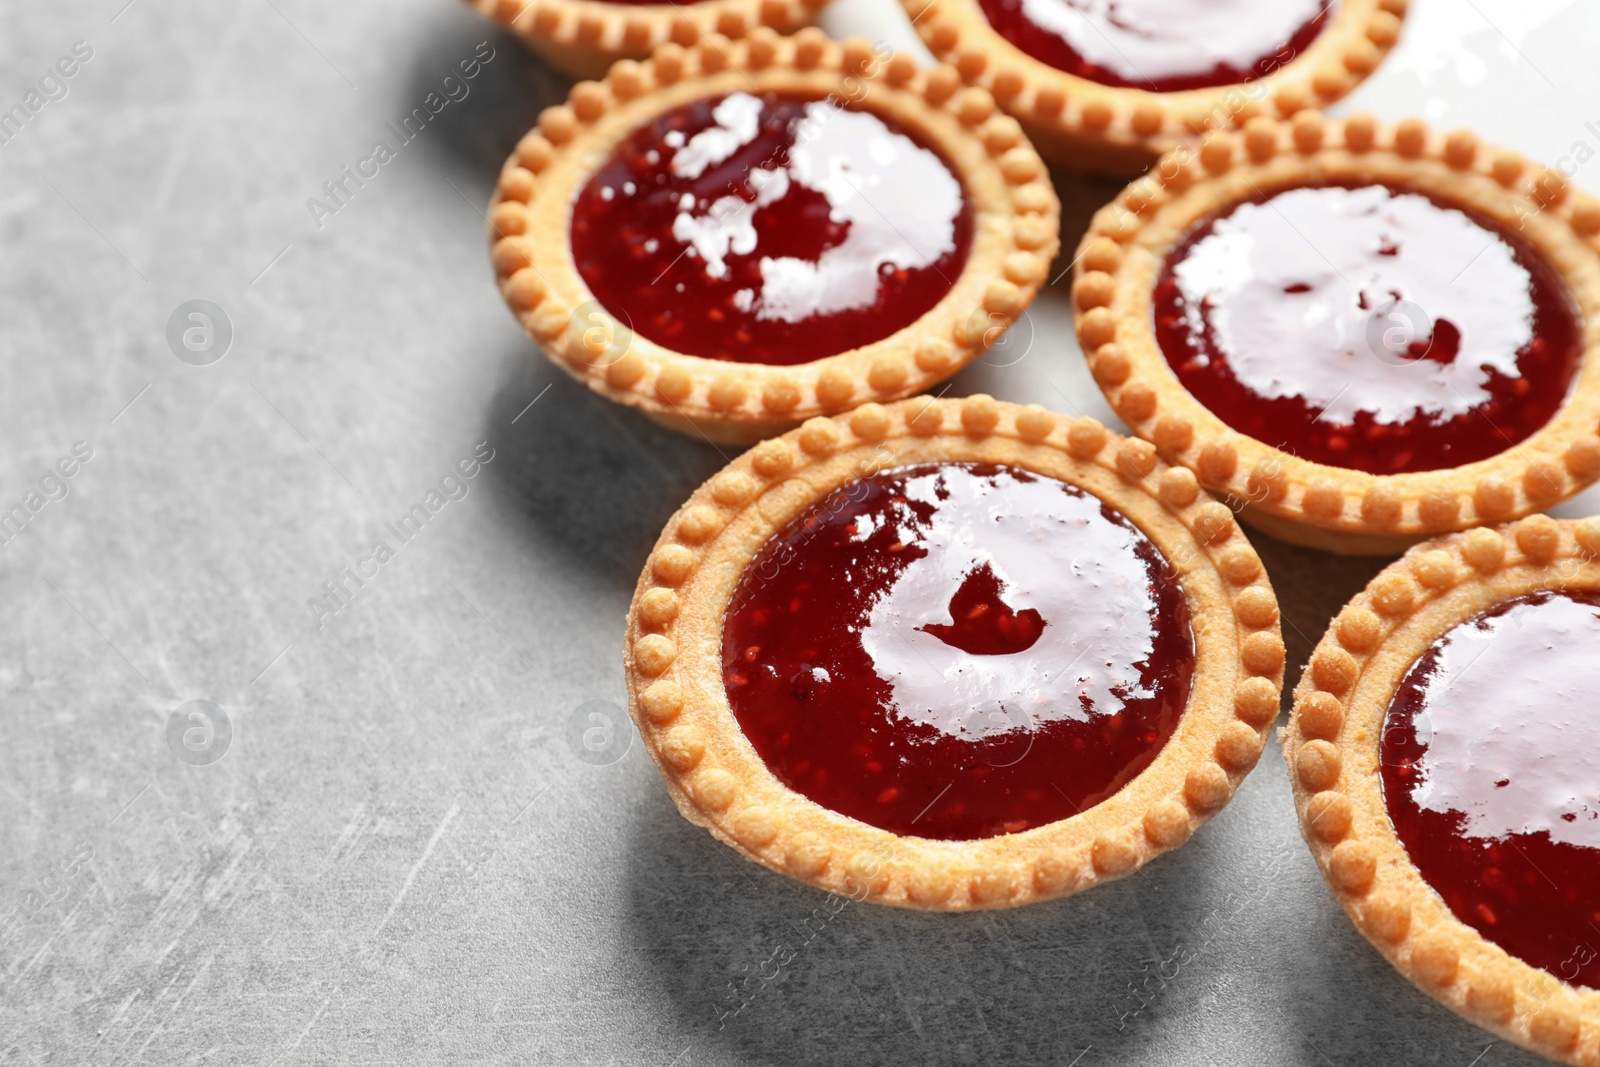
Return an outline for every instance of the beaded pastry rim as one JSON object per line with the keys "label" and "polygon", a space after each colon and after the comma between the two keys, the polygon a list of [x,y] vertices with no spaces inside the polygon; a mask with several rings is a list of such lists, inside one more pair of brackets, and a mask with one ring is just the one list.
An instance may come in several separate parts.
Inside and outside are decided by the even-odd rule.
{"label": "beaded pastry rim", "polygon": [[[700,488],[667,524],[640,577],[629,614],[624,659],[631,714],[681,813],[755,862],[821,889],[894,906],[945,911],[1008,907],[1060,897],[1128,873],[1183,841],[1226,803],[1256,761],[1278,712],[1284,657],[1277,603],[1260,560],[1227,508],[1204,495],[1191,471],[1162,465],[1148,443],[1119,437],[1092,419],[1074,419],[977,395],[953,402],[920,397],[884,407],[872,402],[845,416],[812,418],[799,429],[752,448]],[[1192,694],[1175,732],[1153,763],[1114,796],[1076,816],[1019,833],[967,842],[901,836],[833,812],[781,784],[745,737],[728,704],[722,668],[722,616],[750,561],[776,531],[835,488],[872,471],[941,460],[1006,463],[1067,481],[1116,506],[1149,537],[1177,571],[1195,622],[1196,664]]]}
{"label": "beaded pastry rim", "polygon": [[1600,589],[1600,519],[1560,521],[1539,514],[1497,529],[1479,528],[1422,543],[1382,571],[1338,614],[1317,646],[1295,693],[1289,724],[1280,733],[1303,835],[1336,898],[1367,939],[1415,985],[1468,1019],[1520,1045],[1574,1064],[1600,1064],[1600,990],[1575,988],[1513,956],[1456,918],[1411,862],[1387,814],[1377,769],[1383,720],[1395,690],[1417,658],[1442,635],[1479,612],[1508,598],[1543,589]]}
{"label": "beaded pastry rim", "polygon": [[[1517,153],[1492,148],[1468,130],[1441,135],[1414,118],[1387,127],[1364,113],[1340,121],[1305,111],[1288,122],[1254,118],[1239,132],[1224,132],[1171,154],[1096,214],[1079,248],[1072,294],[1078,337],[1097,382],[1116,412],[1138,435],[1155,443],[1165,459],[1194,469],[1205,487],[1243,505],[1245,519],[1286,540],[1344,552],[1397,552],[1425,536],[1516,519],[1570,497],[1600,477],[1600,203],[1572,189],[1561,172],[1538,167]],[[1582,356],[1570,397],[1550,422],[1524,441],[1484,461],[1436,471],[1380,476],[1303,460],[1230,428],[1182,387],[1153,334],[1152,292],[1166,254],[1195,222],[1262,191],[1342,178],[1399,182],[1476,211],[1521,232],[1560,275],[1582,319]]]}
{"label": "beaded pastry rim", "polygon": [[[951,68],[923,68],[905,54],[883,55],[862,38],[833,42],[814,29],[786,39],[760,29],[742,43],[710,38],[690,51],[668,43],[644,63],[618,62],[603,81],[578,83],[566,104],[544,110],[537,129],[523,138],[502,172],[489,216],[493,263],[506,303],[531,336],[557,364],[601,394],[644,411],[674,428],[720,440],[749,442],[796,425],[809,417],[914,394],[956,372],[984,351],[1026,308],[1044,281],[1059,244],[1059,206],[1044,166],[1015,120],[998,112],[987,92],[963,88]],[[942,300],[916,322],[872,344],[796,366],[742,364],[681,354],[627,331],[593,298],[572,260],[567,226],[574,194],[622,138],[655,114],[699,98],[750,87],[858,98],[935,143],[971,197],[975,232],[966,264]]]}
{"label": "beaded pastry rim", "polygon": [[787,34],[812,23],[828,0],[707,0],[685,4],[665,2],[643,5],[625,5],[596,0],[464,0],[485,17],[503,25],[574,77],[600,77],[617,58],[642,59],[668,41],[689,48],[711,34],[737,40],[759,26]]}
{"label": "beaded pastry rim", "polygon": [[900,0],[927,47],[941,61],[953,65],[967,82],[990,91],[1004,109],[1020,118],[1043,153],[1063,167],[1135,173],[1163,152],[1210,130],[1238,126],[1258,115],[1288,116],[1306,109],[1320,109],[1344,97],[1375,69],[1399,38],[1408,0],[1345,0],[1323,31],[1301,52],[1265,77],[1235,85],[1171,92],[1109,86],[1062,71],[1025,53],[993,29],[975,0]]}

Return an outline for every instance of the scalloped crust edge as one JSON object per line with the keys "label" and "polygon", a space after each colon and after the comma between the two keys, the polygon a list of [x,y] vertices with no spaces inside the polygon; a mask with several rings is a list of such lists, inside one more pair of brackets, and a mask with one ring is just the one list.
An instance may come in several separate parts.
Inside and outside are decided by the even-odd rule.
{"label": "scalloped crust edge", "polygon": [[[1096,381],[1119,416],[1141,437],[1156,443],[1164,459],[1194,469],[1208,489],[1242,506],[1241,518],[1282,540],[1347,554],[1393,554],[1423,538],[1478,525],[1505,522],[1554,505],[1600,479],[1600,207],[1599,201],[1572,188],[1563,174],[1484,143],[1469,130],[1440,134],[1414,118],[1387,127],[1365,113],[1337,120],[1307,110],[1286,121],[1255,117],[1242,130],[1222,132],[1173,152],[1096,214],[1079,247],[1072,293],[1077,334]],[[1293,186],[1298,177],[1326,176],[1334,165],[1343,171],[1392,171],[1446,200],[1455,200],[1512,224],[1512,214],[1565,282],[1584,323],[1584,349],[1573,393],[1553,420],[1528,439],[1489,460],[1449,470],[1383,476],[1307,462],[1233,430],[1195,400],[1176,379],[1155,341],[1147,313],[1152,257],[1164,257],[1172,236],[1203,216],[1238,199],[1222,193],[1229,182],[1250,188]],[[1161,237],[1146,240],[1150,228],[1159,228]]]}
{"label": "scalloped crust edge", "polygon": [[[1365,937],[1411,982],[1467,1019],[1519,1045],[1570,1064],[1600,1065],[1600,990],[1575,988],[1505,952],[1459,921],[1412,865],[1390,822],[1375,772],[1377,743],[1393,689],[1428,643],[1481,609],[1521,593],[1544,588],[1600,588],[1600,518],[1558,521],[1541,514],[1495,528],[1477,528],[1419,544],[1381,572],[1339,612],[1318,644],[1295,692],[1290,720],[1280,734],[1303,835],[1335,897]],[[1396,634],[1424,612],[1427,616],[1397,639]],[[1392,639],[1402,642],[1400,653],[1388,646]],[[1399,654],[1415,644],[1414,655]]]}
{"label": "scalloped crust edge", "polygon": [[686,4],[619,5],[599,0],[463,0],[481,14],[517,34],[556,67],[575,78],[600,78],[616,59],[644,59],[659,45],[670,42],[688,48],[713,34],[730,39],[742,38],[758,26],[789,34],[812,24],[828,0],[709,0]]}
{"label": "scalloped crust edge", "polygon": [[[492,259],[503,296],[520,323],[553,361],[611,400],[633,406],[674,429],[745,444],[792,427],[807,418],[915,394],[956,372],[987,349],[1024,311],[1044,282],[1059,245],[1059,205],[1045,167],[1014,119],[999,112],[987,92],[964,88],[950,67],[923,68],[903,53],[884,56],[861,37],[835,43],[813,28],[788,39],[759,28],[742,42],[708,38],[692,49],[665,44],[646,62],[619,61],[602,82],[579,82],[566,104],[544,110],[537,128],[524,137],[502,171],[489,215]],[[925,132],[932,131],[948,163],[963,182],[974,207],[974,239],[966,264],[947,295],[917,322],[870,345],[791,367],[742,364],[678,354],[630,332],[620,355],[616,350],[619,323],[597,306],[572,263],[564,220],[576,182],[586,179],[577,160],[558,181],[542,181],[582,146],[587,160],[595,153],[585,132],[611,115],[626,116],[630,130],[654,112],[705,91],[724,92],[763,78],[773,84],[875,99],[886,114]],[[552,217],[541,227],[533,222],[541,210]]]}
{"label": "scalloped crust edge", "polygon": [[1005,110],[1019,118],[1042,155],[1064,168],[1133,176],[1178,144],[1214,129],[1242,126],[1257,115],[1288,117],[1306,109],[1321,109],[1344,97],[1373,72],[1399,39],[1408,0],[1347,0],[1305,53],[1294,57],[1265,78],[1238,85],[1171,93],[1108,86],[1061,71],[1022,52],[993,29],[974,0],[900,0],[924,42],[937,58],[954,66],[968,83],[990,91]]}
{"label": "scalloped crust edge", "polygon": [[[669,521],[641,574],[629,615],[624,658],[631,714],[682,815],[756,863],[824,890],[893,906],[942,911],[1009,907],[1064,896],[1132,871],[1182,842],[1226,803],[1256,761],[1279,709],[1284,657],[1277,604],[1261,562],[1226,507],[1204,495],[1191,472],[1162,465],[1148,444],[1114,434],[1093,419],[1066,417],[977,395],[959,401],[918,398],[887,406],[869,403],[844,416],[813,418],[796,430],[752,448],[701,487]],[[1017,834],[961,843],[899,836],[830,811],[781,785],[738,728],[721,683],[721,614],[748,562],[772,534],[830,490],[871,469],[962,459],[1009,463],[1071,481],[1110,501],[1150,536],[1178,571],[1196,623],[1197,680],[1177,731],[1153,764],[1114,796],[1079,815]]]}

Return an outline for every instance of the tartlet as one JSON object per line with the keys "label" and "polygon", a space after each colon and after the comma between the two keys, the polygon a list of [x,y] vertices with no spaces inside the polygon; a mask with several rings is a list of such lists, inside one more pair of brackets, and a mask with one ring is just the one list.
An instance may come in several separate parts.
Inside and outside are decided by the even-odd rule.
{"label": "tartlet", "polygon": [[[1569,497],[1600,477],[1600,203],[1570,188],[1565,177],[1459,131],[1442,136],[1415,119],[1386,127],[1365,114],[1338,121],[1308,111],[1285,123],[1263,118],[1170,154],[1096,215],[1079,249],[1073,295],[1078,337],[1099,385],[1120,417],[1168,460],[1194,469],[1205,487],[1240,506],[1242,519],[1281,539],[1345,553],[1392,554],[1426,536],[1519,518]],[[1426,293],[1443,309],[1431,313],[1408,300],[1408,289]]]}
{"label": "tartlet", "polygon": [[[886,56],[862,39],[834,42],[811,29],[789,39],[758,29],[746,40],[707,39],[691,50],[665,44],[646,63],[619,62],[602,81],[577,84],[567,104],[546,110],[503,169],[490,214],[492,257],[504,298],[520,322],[553,360],[594,390],[683,432],[748,443],[823,414],[914,394],[960,369],[996,340],[1039,290],[1058,245],[1058,204],[1043,164],[1014,120],[998,112],[987,92],[962,88],[953,69],[920,67],[906,55]],[[919,197],[898,196],[894,178],[916,176]],[[805,248],[765,252],[771,240]],[[762,228],[781,208],[789,221]],[[597,297],[592,284],[619,296]]]}
{"label": "tartlet", "polygon": [[[1258,557],[1225,506],[1205,496],[1190,471],[1163,466],[1148,443],[1121,438],[1091,419],[1073,419],[976,395],[959,401],[918,398],[806,422],[800,429],[758,445],[703,485],[668,523],[639,580],[628,620],[624,662],[632,717],[680,812],[752,861],[819,888],[893,906],[945,911],[1008,907],[1059,897],[1126,874],[1184,841],[1226,802],[1258,757],[1278,710],[1284,655],[1276,602]],[[1038,774],[1077,790],[1077,770],[1100,776],[1095,797],[1051,796]],[[1079,634],[1076,657],[1049,655]]]}
{"label": "tartlet", "polygon": [[1600,737],[1594,718],[1595,644],[1600,641],[1600,520],[1558,521],[1538,514],[1511,525],[1455,534],[1417,546],[1378,575],[1334,620],[1295,691],[1293,713],[1282,737],[1303,833],[1335,896],[1363,934],[1403,975],[1456,1012],[1511,1041],[1571,1064],[1600,1064],[1600,907],[1600,797],[1596,791]]}
{"label": "tartlet", "polygon": [[464,0],[483,15],[508,27],[559,69],[576,78],[600,78],[617,59],[642,59],[668,41],[689,48],[712,34],[725,38],[740,38],[759,26],[789,34],[812,24],[828,0],[691,0],[685,3],[626,0]]}
{"label": "tartlet", "polygon": [[[1161,154],[1204,132],[1238,126],[1258,115],[1281,117],[1337,102],[1371,74],[1399,38],[1407,0],[1344,0],[1336,5],[1304,0],[1312,26],[1273,25],[1292,4],[1286,0],[1264,0],[1254,14],[1186,4],[1176,12],[1134,11],[1130,17],[1148,19],[1148,25],[1117,25],[1128,13],[1119,8],[1117,21],[1105,9],[1038,0],[1047,22],[1080,21],[1081,27],[1045,31],[1024,11],[1030,0],[901,0],[916,29],[935,57],[956,67],[967,82],[992,92],[1003,108],[1020,119],[1042,155],[1064,168],[1132,175],[1141,172]],[[1103,52],[1100,63],[1070,62],[1051,54],[1073,36]],[[1207,46],[1226,32],[1242,35],[1250,43],[1233,65],[1225,54],[1207,57]],[[1168,40],[1158,35],[1194,17],[1209,18],[1208,33],[1174,32]],[[1153,62],[1169,62],[1178,77],[1157,75]],[[1166,54],[1143,56],[1137,49],[1150,46],[1152,36]],[[1211,67],[1195,66],[1197,55],[1222,61]],[[999,17],[1006,12],[998,30],[986,8]],[[1174,92],[1149,86],[1180,85]]]}

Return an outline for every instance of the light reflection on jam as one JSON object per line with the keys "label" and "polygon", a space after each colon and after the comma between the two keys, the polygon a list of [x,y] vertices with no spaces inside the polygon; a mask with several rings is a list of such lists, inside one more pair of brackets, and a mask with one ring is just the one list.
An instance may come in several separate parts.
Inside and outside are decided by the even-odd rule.
{"label": "light reflection on jam", "polygon": [[963,270],[974,226],[965,188],[938,154],[909,131],[876,113],[783,94],[737,93],[702,100],[662,113],[629,136],[581,190],[573,207],[570,237],[576,266],[598,301],[638,334],[676,351],[731,361],[788,365],[811,361],[877,341],[915,322],[941,300]]}
{"label": "light reflection on jam", "polygon": [[1301,53],[1325,27],[1333,3],[1322,0],[1156,0],[979,0],[983,14],[996,31],[1022,51],[1056,69],[1110,86],[1165,92],[1239,84],[1269,74]]}
{"label": "light reflection on jam", "polygon": [[1600,988],[1600,665],[1600,595],[1586,592],[1542,592],[1506,601],[1456,627],[1433,644],[1409,671],[1388,709],[1381,746],[1382,784],[1391,821],[1417,869],[1459,919],[1511,954],[1574,985]]}
{"label": "light reflection on jam", "polygon": [[1445,469],[1489,458],[1528,438],[1551,419],[1565,400],[1578,366],[1582,329],[1566,287],[1542,256],[1518,235],[1416,192],[1382,185],[1298,187],[1240,204],[1199,224],[1169,255],[1154,294],[1156,338],[1179,379],[1196,399],[1234,429],[1310,461],[1379,474]]}
{"label": "light reflection on jam", "polygon": [[746,570],[724,620],[724,678],[731,706],[746,736],[781,781],[827,808],[899,834],[964,841],[1020,831],[1071,816],[1109,797],[1152,762],[1175,728],[1190,691],[1194,652],[1187,603],[1157,549],[1124,516],[1073,486],[1013,467],[939,463],[877,473],[836,490],[768,542]]}

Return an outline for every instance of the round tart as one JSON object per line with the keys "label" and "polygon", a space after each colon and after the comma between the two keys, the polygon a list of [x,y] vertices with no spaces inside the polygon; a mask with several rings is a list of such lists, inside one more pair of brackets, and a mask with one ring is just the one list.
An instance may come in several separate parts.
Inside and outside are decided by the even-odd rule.
{"label": "round tart", "polygon": [[1091,419],[1071,419],[977,395],[957,402],[920,398],[820,418],[757,446],[705,484],[667,525],[639,581],[629,617],[624,660],[633,717],[682,814],[753,861],[828,891],[903,907],[938,910],[1008,907],[1066,895],[1129,872],[1178,844],[1225,804],[1257,759],[1278,709],[1284,654],[1275,599],[1259,560],[1227,508],[1204,495],[1190,471],[1162,466],[1149,444],[1119,438]]}
{"label": "round tart", "polygon": [[1600,261],[1596,258],[1600,203],[1569,188],[1563,176],[1486,145],[1466,131],[1440,136],[1413,119],[1388,128],[1363,115],[1336,122],[1309,111],[1288,122],[1254,118],[1240,131],[1213,135],[1190,153],[1174,152],[1097,214],[1080,248],[1073,292],[1078,336],[1099,384],[1122,419],[1170,460],[1195,470],[1204,486],[1240,507],[1243,519],[1284,540],[1350,553],[1393,553],[1426,536],[1518,518],[1569,497],[1600,477]]}
{"label": "round tart", "polygon": [[1343,97],[1374,70],[1399,37],[1407,0],[1222,0],[1201,4],[1170,0],[901,0],[918,31],[936,57],[956,67],[969,83],[988,89],[1007,111],[1019,118],[1042,153],[1062,167],[1128,174],[1140,172],[1162,153],[1205,131],[1239,126],[1256,115],[1281,116],[1323,107]]}
{"label": "round tart", "polygon": [[518,34],[557,68],[576,78],[599,78],[616,59],[641,59],[666,42],[689,48],[711,34],[738,39],[759,26],[787,34],[812,24],[827,0],[690,0],[654,3],[647,0],[465,0],[469,5]]}
{"label": "round tart", "polygon": [[1474,529],[1417,546],[1378,575],[1339,615],[1318,646],[1295,693],[1293,714],[1283,739],[1304,834],[1336,897],[1367,938],[1408,978],[1455,1011],[1512,1041],[1571,1063],[1600,1064],[1600,724],[1595,712],[1600,669],[1600,520],[1557,521],[1539,514],[1507,527]]}
{"label": "round tart", "polygon": [[1058,204],[1044,168],[1019,128],[982,90],[962,90],[954,70],[920,68],[905,55],[881,56],[862,39],[836,43],[809,29],[791,40],[758,30],[746,41],[708,40],[690,51],[666,44],[647,63],[620,62],[602,82],[577,84],[567,105],[548,109],[503,170],[490,218],[494,262],[506,302],[549,356],[597,391],[683,431],[719,440],[751,442],[817,415],[913,394],[948,376],[980,354],[1023,311],[1041,285],[1058,246]]}

